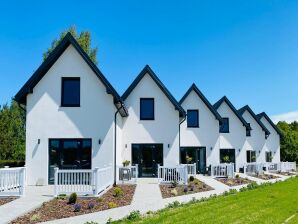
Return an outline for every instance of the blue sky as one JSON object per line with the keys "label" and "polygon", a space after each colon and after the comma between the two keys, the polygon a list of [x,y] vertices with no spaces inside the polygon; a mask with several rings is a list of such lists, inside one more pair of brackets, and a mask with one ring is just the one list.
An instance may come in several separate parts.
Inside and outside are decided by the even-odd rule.
{"label": "blue sky", "polygon": [[179,100],[194,81],[212,104],[226,94],[237,108],[249,104],[256,113],[265,110],[270,116],[298,110],[297,84],[298,76],[298,1],[269,0],[245,1],[149,1],[83,1],[79,3],[72,1],[42,1],[9,1],[1,4],[0,23],[0,104],[8,102],[42,62],[42,54],[50,45],[51,41],[69,26],[75,25],[79,31],[86,30],[91,32],[93,45],[99,48],[98,56],[99,68],[121,95],[145,65],[149,64],[175,97]]}

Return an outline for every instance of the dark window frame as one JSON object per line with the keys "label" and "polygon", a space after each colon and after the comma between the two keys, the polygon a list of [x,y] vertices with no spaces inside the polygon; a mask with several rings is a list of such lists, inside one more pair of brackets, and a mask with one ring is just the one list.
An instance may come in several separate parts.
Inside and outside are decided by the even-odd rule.
{"label": "dark window frame", "polygon": [[229,118],[227,117],[223,117],[222,120],[224,120],[222,121],[227,120],[227,130],[222,130],[222,125],[223,127],[224,122],[223,123],[220,127],[219,130],[220,133],[229,133]]}
{"label": "dark window frame", "polygon": [[272,162],[272,151],[266,151],[265,154],[265,161],[268,162]]}
{"label": "dark window frame", "polygon": [[190,109],[188,110],[187,111],[187,117],[190,111],[191,112],[196,112],[197,114],[197,124],[195,125],[189,125],[188,121],[188,117],[187,120],[187,127],[190,128],[199,128],[199,122],[200,124],[199,119],[199,110],[197,109]]}
{"label": "dark window frame", "polygon": [[251,128],[250,123],[247,123],[249,127],[250,128],[246,128],[246,135],[247,137],[251,137]]}
{"label": "dark window frame", "polygon": [[[246,159],[247,163],[251,163],[256,162],[256,155],[256,151],[252,150],[247,150],[246,155]],[[255,159],[252,159],[252,155],[253,157],[254,155]]]}
{"label": "dark window frame", "polygon": [[[155,120],[155,99],[153,98],[149,98],[144,97],[140,98],[140,112],[139,117],[140,115],[140,120]],[[152,118],[144,117],[142,117],[142,103],[143,99],[144,101],[148,100],[152,100],[153,102],[153,114]]]}
{"label": "dark window frame", "polygon": [[[61,107],[80,107],[81,99],[81,82],[80,77],[62,77],[61,82]],[[64,102],[64,81],[68,81],[66,80],[78,80],[79,82],[79,103],[73,104],[68,104]]]}

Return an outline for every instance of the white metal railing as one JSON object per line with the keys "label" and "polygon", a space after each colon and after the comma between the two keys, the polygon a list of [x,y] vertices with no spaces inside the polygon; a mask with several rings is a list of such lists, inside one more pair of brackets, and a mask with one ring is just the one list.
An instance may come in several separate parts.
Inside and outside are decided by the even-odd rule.
{"label": "white metal railing", "polygon": [[187,171],[188,175],[196,175],[196,163],[192,163],[194,164],[180,164],[186,166],[187,167]]}
{"label": "white metal railing", "polygon": [[253,163],[245,163],[244,166],[244,173],[247,174],[258,175],[263,173],[264,172],[263,168],[263,164],[261,163],[251,162]]}
{"label": "white metal railing", "polygon": [[25,182],[26,176],[25,171],[25,167],[20,167],[18,168],[4,168],[0,169],[0,196],[24,196]]}
{"label": "white metal railing", "polygon": [[188,176],[187,166],[183,165],[173,166],[172,167],[166,166],[162,166],[158,165],[158,182],[161,183],[161,182],[165,183],[169,183],[176,182],[180,184],[187,184]]}
{"label": "white metal railing", "polygon": [[281,162],[280,164],[280,168],[282,172],[292,171],[296,171],[296,162]]}
{"label": "white metal railing", "polygon": [[124,166],[119,166],[117,170],[118,170],[118,180],[122,182],[136,182],[138,177],[138,164],[133,165],[135,166],[128,166],[122,167]]}
{"label": "white metal railing", "polygon": [[264,167],[266,167],[266,171],[271,172],[277,172],[281,170],[281,163],[277,163],[267,162],[264,164]]}
{"label": "white metal railing", "polygon": [[234,176],[234,163],[223,163],[221,164],[215,165],[211,165],[211,176],[216,177],[229,177],[233,178]]}
{"label": "white metal railing", "polygon": [[112,167],[107,167],[105,168],[96,168],[92,170],[90,169],[82,170],[84,169],[78,170],[61,170],[57,168],[54,169],[55,174],[54,175],[54,191],[55,196],[62,194],[68,194],[74,192],[80,195],[92,195],[90,194],[96,195],[104,190],[113,183],[113,171]]}

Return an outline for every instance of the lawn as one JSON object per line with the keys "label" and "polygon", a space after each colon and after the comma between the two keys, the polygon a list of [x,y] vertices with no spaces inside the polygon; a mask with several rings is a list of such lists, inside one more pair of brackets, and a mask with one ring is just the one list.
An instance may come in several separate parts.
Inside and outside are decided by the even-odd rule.
{"label": "lawn", "polygon": [[279,182],[273,185],[260,187],[259,188],[226,196],[221,196],[207,201],[184,205],[180,207],[171,209],[167,209],[134,222],[126,220],[115,222],[123,224],[128,223],[159,223],[166,224],[189,223],[187,224],[198,223],[210,224],[219,223],[283,223],[288,218],[296,214],[293,219],[290,220],[289,223],[295,223],[298,219],[298,178],[296,177],[283,182]]}

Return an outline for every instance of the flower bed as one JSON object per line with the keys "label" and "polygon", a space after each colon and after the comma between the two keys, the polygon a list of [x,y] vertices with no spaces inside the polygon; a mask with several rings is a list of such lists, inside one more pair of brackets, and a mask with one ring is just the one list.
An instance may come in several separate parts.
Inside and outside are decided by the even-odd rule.
{"label": "flower bed", "polygon": [[290,172],[278,172],[276,173],[284,176],[293,176],[298,175],[296,173]]}
{"label": "flower bed", "polygon": [[246,178],[236,177],[238,178],[216,178],[216,180],[231,187],[234,186],[242,185],[251,183],[254,182]]}
{"label": "flower bed", "polygon": [[0,197],[0,206],[10,202],[18,198],[16,197]]}
{"label": "flower bed", "polygon": [[118,185],[118,187],[113,187],[102,196],[100,198],[94,197],[79,197],[75,200],[74,198],[75,203],[68,203],[70,199],[65,196],[60,196],[48,202],[43,203],[43,205],[35,210],[24,215],[11,222],[13,224],[22,224],[44,222],[46,221],[64,218],[95,212],[106,210],[112,208],[124,206],[131,204],[132,199],[135,191],[135,185]]}
{"label": "flower bed", "polygon": [[161,192],[163,198],[167,198],[172,197],[183,195],[192,194],[200,192],[209,191],[214,189],[204,183],[195,178],[194,179],[193,181],[189,181],[189,183],[187,186],[183,185],[177,185],[176,183],[168,184],[159,184]]}
{"label": "flower bed", "polygon": [[280,177],[274,175],[268,174],[261,174],[259,175],[250,175],[253,177],[264,180],[276,179]]}

